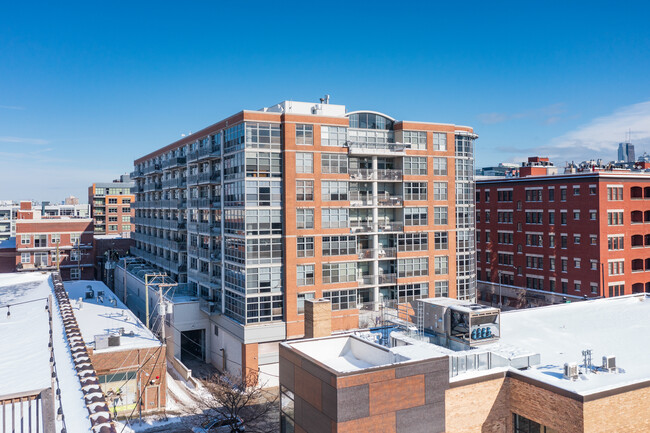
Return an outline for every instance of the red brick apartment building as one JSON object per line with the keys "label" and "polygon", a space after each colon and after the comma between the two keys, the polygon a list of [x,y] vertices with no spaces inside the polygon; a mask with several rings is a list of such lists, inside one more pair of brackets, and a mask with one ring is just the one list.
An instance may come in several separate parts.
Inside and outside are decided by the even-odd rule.
{"label": "red brick apartment building", "polygon": [[135,196],[131,191],[134,184],[130,179],[128,175],[122,175],[119,180],[111,182],[95,183],[88,188],[88,202],[91,207],[91,214],[94,220],[94,233],[100,235],[118,235],[125,238],[130,238],[132,233],[135,229],[135,225],[133,221],[135,213],[133,206],[135,200]]}
{"label": "red brick apartment building", "polygon": [[31,202],[24,201],[20,203],[16,225],[15,270],[19,272],[50,270],[57,270],[57,256],[62,280],[81,279],[93,279],[94,271],[93,236],[93,220],[89,218],[55,217],[42,217],[40,210],[33,210]]}
{"label": "red brick apartment building", "polygon": [[650,175],[639,171],[621,170],[580,172],[548,176],[546,165],[532,159],[521,170],[520,178],[499,178],[477,181],[476,192],[477,220],[477,279],[524,287],[590,297],[602,296],[606,297],[650,291]]}
{"label": "red brick apartment building", "polygon": [[360,305],[390,300],[401,301],[420,297],[443,296],[475,299],[473,142],[477,137],[469,126],[397,120],[375,111],[347,112],[343,105],[286,101],[258,111],[243,111],[136,160],[132,178],[136,181],[135,255],[160,268],[201,298],[217,329],[205,331],[207,354],[220,366],[221,348],[231,339],[242,345],[241,364],[257,370],[258,344],[271,344],[269,358],[277,357],[277,341],[304,335],[303,308],[305,300],[324,297],[332,300],[334,329],[358,328]]}

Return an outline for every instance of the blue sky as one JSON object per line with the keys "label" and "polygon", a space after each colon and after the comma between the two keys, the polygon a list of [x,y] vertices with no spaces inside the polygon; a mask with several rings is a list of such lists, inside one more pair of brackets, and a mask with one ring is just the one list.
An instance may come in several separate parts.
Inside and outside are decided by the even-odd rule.
{"label": "blue sky", "polygon": [[549,155],[558,163],[595,157],[611,159],[629,128],[638,153],[650,148],[650,6],[642,2],[601,3],[597,2],[449,2],[248,2],[69,2],[37,5],[24,2],[5,2],[0,9],[0,199],[60,200],[70,193],[85,198],[87,187],[94,181],[106,181],[132,169],[132,160],[242,109],[257,109],[287,99],[314,101],[329,92],[332,103],[345,104],[350,110],[369,109],[384,112],[396,118],[472,125],[480,136],[477,146],[477,167],[505,161],[519,161],[531,154]]}

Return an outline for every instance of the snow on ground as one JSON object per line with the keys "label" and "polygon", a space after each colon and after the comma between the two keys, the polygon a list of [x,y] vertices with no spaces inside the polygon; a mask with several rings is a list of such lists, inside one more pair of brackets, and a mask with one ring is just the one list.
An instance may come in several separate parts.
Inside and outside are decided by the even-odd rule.
{"label": "snow on ground", "polygon": [[[650,311],[650,297],[641,295],[627,296],[506,312],[501,315],[501,342],[541,354],[541,365],[519,372],[524,375],[584,395],[615,388],[650,379]],[[592,365],[601,366],[603,355],[613,355],[620,370],[616,373],[595,373],[581,376],[577,382],[562,378],[564,362],[583,364],[582,349],[592,349]]]}

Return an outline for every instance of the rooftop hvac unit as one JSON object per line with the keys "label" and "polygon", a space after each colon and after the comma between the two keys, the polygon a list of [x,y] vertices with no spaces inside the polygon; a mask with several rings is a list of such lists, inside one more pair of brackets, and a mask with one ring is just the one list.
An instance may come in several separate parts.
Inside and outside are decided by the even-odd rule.
{"label": "rooftop hvac unit", "polygon": [[574,362],[575,363],[565,363],[564,366],[564,378],[566,379],[577,380],[579,375],[579,373],[578,364]]}
{"label": "rooftop hvac unit", "polygon": [[101,335],[95,335],[94,338],[95,346],[95,350],[99,350],[106,349],[109,347],[109,337],[106,333]]}
{"label": "rooftop hvac unit", "polygon": [[111,347],[120,346],[120,335],[109,335],[108,338],[108,346]]}
{"label": "rooftop hvac unit", "polygon": [[616,365],[615,356],[603,356],[602,359],[602,367],[603,369],[611,372],[615,372],[616,370]]}

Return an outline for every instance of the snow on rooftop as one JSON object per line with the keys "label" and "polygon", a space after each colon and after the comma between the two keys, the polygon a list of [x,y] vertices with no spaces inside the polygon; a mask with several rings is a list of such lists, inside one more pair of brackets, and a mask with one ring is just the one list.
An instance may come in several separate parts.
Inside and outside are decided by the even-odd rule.
{"label": "snow on rooftop", "polygon": [[[44,299],[52,295],[54,305],[53,312],[53,345],[58,384],[61,394],[61,406],[65,421],[57,419],[55,424],[58,432],[65,426],[69,432],[77,432],[90,431],[91,426],[80,383],[73,362],[64,330],[62,318],[56,302],[49,273],[37,273],[14,273],[0,274],[0,305],[29,301],[34,301],[11,307],[11,316],[7,318],[5,308],[0,308],[0,337],[0,351],[2,358],[0,365],[0,395],[41,390],[52,386],[49,360],[50,356],[48,346],[49,338],[49,322]],[[60,405],[55,401],[56,411]]]}
{"label": "snow on rooftop", "polygon": [[[540,353],[541,365],[520,372],[526,376],[584,395],[618,387],[650,379],[650,349],[650,297],[643,295],[627,296],[505,312],[501,314],[501,342]],[[563,379],[563,367],[565,362],[583,363],[581,351],[585,349],[592,349],[592,363],[597,366],[601,365],[602,356],[615,355],[617,367],[623,369],[617,373],[599,373],[584,375],[577,381]]]}
{"label": "snow on rooftop", "polygon": [[[73,310],[86,345],[94,348],[95,335],[116,334],[121,333],[120,346],[112,346],[95,352],[116,351],[134,348],[142,348],[159,347],[161,343],[154,335],[117,297],[102,281],[96,281],[83,280],[79,281],[64,281],[64,287],[68,293]],[[90,299],[85,298],[89,285],[95,295]],[[153,312],[155,305],[151,306]],[[82,301],[80,305],[79,301],[80,297]],[[98,296],[102,292],[103,296]]]}

